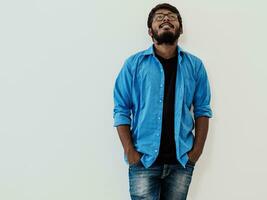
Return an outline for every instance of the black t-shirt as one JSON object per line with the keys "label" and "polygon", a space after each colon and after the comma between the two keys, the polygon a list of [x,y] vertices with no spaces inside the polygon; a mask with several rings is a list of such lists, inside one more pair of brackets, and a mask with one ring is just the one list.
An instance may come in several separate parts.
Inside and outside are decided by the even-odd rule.
{"label": "black t-shirt", "polygon": [[158,164],[177,164],[178,162],[177,158],[176,157],[176,151],[174,135],[174,116],[175,90],[177,69],[178,57],[176,52],[176,56],[169,59],[165,59],[156,54],[155,54],[158,59],[162,65],[164,70],[165,82],[164,91],[163,112],[162,123],[162,127],[160,147],[159,154],[155,162]]}

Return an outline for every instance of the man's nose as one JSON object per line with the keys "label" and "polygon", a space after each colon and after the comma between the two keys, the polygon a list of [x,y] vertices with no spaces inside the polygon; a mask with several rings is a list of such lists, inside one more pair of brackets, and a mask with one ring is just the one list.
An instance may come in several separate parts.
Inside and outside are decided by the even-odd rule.
{"label": "man's nose", "polygon": [[170,21],[168,15],[165,15],[163,19],[163,22]]}

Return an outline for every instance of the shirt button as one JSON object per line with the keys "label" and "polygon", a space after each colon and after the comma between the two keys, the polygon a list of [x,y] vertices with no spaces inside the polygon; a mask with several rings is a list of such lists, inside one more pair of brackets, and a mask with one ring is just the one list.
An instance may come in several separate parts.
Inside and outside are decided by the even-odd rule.
{"label": "shirt button", "polygon": [[164,86],[162,85],[161,83],[160,87]]}
{"label": "shirt button", "polygon": [[158,136],[159,136],[159,134],[155,134]]}
{"label": "shirt button", "polygon": [[160,120],[160,117],[157,118]]}
{"label": "shirt button", "polygon": [[162,100],[159,101],[162,102]]}
{"label": "shirt button", "polygon": [[158,150],[155,150],[155,152],[158,152]]}

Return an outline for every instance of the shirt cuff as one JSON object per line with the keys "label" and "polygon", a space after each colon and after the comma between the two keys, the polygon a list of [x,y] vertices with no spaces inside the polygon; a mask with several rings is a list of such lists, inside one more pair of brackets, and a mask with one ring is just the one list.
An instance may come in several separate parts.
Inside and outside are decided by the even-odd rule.
{"label": "shirt cuff", "polygon": [[115,114],[113,127],[116,127],[120,125],[131,125],[131,120],[128,116],[117,114],[116,116]]}
{"label": "shirt cuff", "polygon": [[205,105],[207,106],[203,106],[194,108],[194,117],[195,119],[199,117],[204,116],[210,118],[214,117],[213,116],[213,114],[209,105]]}

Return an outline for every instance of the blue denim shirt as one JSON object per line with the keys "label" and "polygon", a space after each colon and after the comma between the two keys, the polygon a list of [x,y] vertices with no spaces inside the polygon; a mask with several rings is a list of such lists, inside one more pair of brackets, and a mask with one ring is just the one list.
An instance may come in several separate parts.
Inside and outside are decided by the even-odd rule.
{"label": "blue denim shirt", "polygon": [[[136,150],[142,153],[141,162],[147,168],[153,164],[157,157],[159,152],[161,135],[164,91],[164,73],[163,68],[160,62],[156,57],[152,44],[147,50],[138,52],[126,59],[116,79],[113,92],[114,98],[114,108],[113,113],[114,123],[114,127],[127,124],[131,126],[131,132],[133,144]],[[177,74],[175,90],[174,130],[177,160],[185,167],[188,160],[187,152],[190,151],[193,145],[194,137],[193,131],[194,127],[194,119],[201,116],[212,117],[212,112],[210,106],[210,102],[211,96],[209,83],[206,71],[201,59],[183,50],[177,45],[178,51]],[[124,161],[128,164],[127,156],[124,153]]]}

